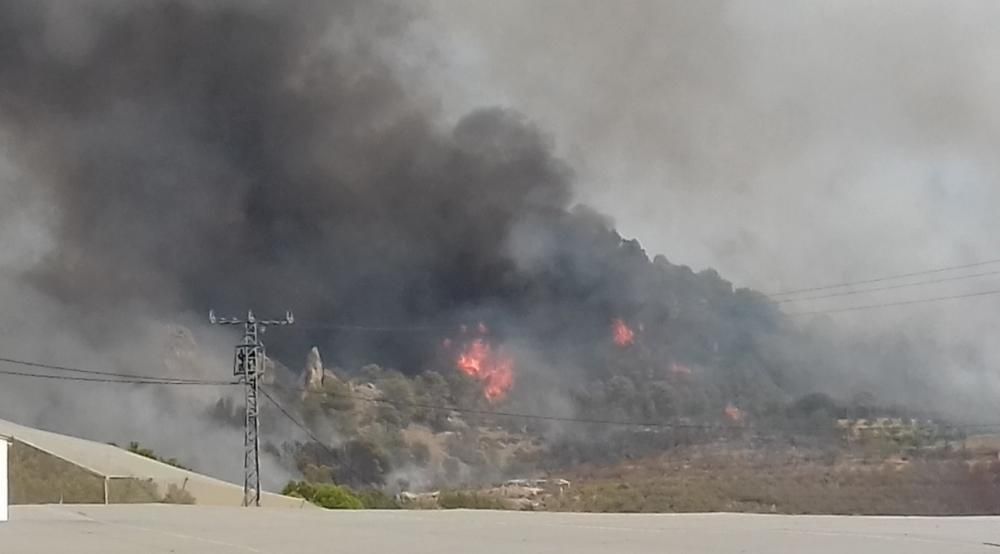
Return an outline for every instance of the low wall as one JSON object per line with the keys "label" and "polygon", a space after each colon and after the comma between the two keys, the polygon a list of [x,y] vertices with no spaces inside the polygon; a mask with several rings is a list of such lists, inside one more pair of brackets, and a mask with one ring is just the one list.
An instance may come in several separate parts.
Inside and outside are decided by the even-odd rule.
{"label": "low wall", "polygon": [[105,480],[102,476],[36,448],[15,440],[9,446],[9,492],[11,504],[80,503],[105,503]]}

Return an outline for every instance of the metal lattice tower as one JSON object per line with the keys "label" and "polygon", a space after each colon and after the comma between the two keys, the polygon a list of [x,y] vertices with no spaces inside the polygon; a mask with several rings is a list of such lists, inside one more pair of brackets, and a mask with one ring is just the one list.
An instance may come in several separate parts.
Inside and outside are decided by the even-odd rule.
{"label": "metal lattice tower", "polygon": [[283,320],[258,320],[250,310],[245,319],[233,318],[217,318],[213,311],[209,311],[209,319],[212,324],[229,325],[243,325],[244,333],[239,344],[235,347],[234,366],[234,374],[244,383],[245,395],[244,448],[244,491],[243,506],[260,506],[260,477],[258,379],[264,372],[265,350],[260,337],[268,326],[293,324],[294,320],[292,312],[287,312]]}

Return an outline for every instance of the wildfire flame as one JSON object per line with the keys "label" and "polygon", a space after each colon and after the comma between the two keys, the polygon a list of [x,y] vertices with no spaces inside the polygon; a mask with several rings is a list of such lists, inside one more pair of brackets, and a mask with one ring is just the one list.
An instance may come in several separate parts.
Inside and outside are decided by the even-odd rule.
{"label": "wildfire flame", "polygon": [[511,388],[514,380],[512,359],[505,355],[500,350],[496,350],[482,338],[476,338],[467,344],[463,351],[458,356],[456,364],[459,370],[482,383],[485,397],[492,402],[502,399]]}
{"label": "wildfire flame", "polygon": [[745,414],[742,410],[730,403],[726,406],[724,410],[724,414],[728,420],[734,423],[739,424],[743,422],[745,418]]}
{"label": "wildfire flame", "polygon": [[616,345],[623,348],[630,346],[635,343],[635,333],[621,318],[617,318],[612,321],[612,330],[613,340]]}

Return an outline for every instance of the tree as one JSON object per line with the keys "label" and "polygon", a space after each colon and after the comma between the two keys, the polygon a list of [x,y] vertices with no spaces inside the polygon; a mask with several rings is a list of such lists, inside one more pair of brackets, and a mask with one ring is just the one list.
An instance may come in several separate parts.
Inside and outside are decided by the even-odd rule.
{"label": "tree", "polygon": [[334,474],[340,482],[349,482],[365,486],[382,485],[385,481],[385,475],[391,471],[391,465],[385,452],[372,442],[362,439],[350,440],[343,446],[341,463],[334,470]]}
{"label": "tree", "polygon": [[408,425],[413,416],[414,408],[414,395],[411,381],[401,374],[397,373],[384,379],[378,383],[378,387],[382,391],[384,398],[393,404],[385,406],[394,408],[394,416],[398,418],[397,425],[404,427]]}
{"label": "tree", "polygon": [[410,446],[413,459],[416,464],[422,467],[426,467],[430,460],[431,455],[429,446],[425,442],[419,441],[415,441]]}
{"label": "tree", "polygon": [[[413,392],[416,403],[425,406],[443,406],[451,404],[451,391],[448,381],[439,373],[435,371],[427,371],[416,378],[413,385]],[[446,430],[448,413],[444,410],[418,406],[413,406],[413,420],[427,424],[435,431]]]}

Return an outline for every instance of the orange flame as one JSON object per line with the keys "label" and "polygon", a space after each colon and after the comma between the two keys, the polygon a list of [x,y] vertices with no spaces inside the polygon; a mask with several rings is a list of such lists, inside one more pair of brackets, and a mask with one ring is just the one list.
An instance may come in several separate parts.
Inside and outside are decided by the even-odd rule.
{"label": "orange flame", "polygon": [[635,341],[635,332],[620,318],[615,318],[612,322],[612,326],[613,340],[616,345],[624,348],[632,345]]}
{"label": "orange flame", "polygon": [[467,344],[465,348],[459,355],[456,362],[457,368],[465,374],[483,383],[484,396],[491,402],[502,399],[513,385],[513,360],[498,350],[494,350],[483,338],[477,338]]}
{"label": "orange flame", "polygon": [[724,410],[724,414],[730,421],[734,423],[739,424],[743,422],[745,418],[745,413],[740,409],[730,403],[726,406]]}

